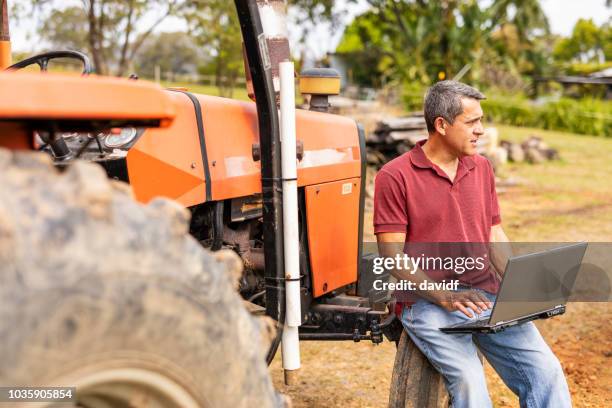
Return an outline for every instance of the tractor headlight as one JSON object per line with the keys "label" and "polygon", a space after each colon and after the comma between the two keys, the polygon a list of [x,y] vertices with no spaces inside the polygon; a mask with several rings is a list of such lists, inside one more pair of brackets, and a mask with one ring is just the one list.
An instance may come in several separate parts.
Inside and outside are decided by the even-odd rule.
{"label": "tractor headlight", "polygon": [[131,143],[135,138],[137,134],[137,130],[131,126],[127,128],[123,128],[117,133],[113,133],[109,134],[105,137],[104,142],[105,146],[109,148],[118,148],[127,144]]}

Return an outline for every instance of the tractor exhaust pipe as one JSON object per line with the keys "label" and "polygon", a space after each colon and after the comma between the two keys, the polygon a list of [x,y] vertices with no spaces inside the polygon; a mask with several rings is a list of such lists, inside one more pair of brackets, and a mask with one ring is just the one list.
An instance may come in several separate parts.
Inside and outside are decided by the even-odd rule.
{"label": "tractor exhaust pipe", "polygon": [[266,282],[266,314],[280,323],[284,323],[284,269],[282,219],[282,195],[280,149],[280,132],[275,90],[273,84],[271,65],[265,37],[256,0],[234,0],[241,27],[249,69],[256,101],[261,154],[261,166],[264,250],[265,266],[264,275]]}
{"label": "tractor exhaust pipe", "polygon": [[0,0],[0,70],[3,70],[12,65],[11,46],[10,36],[9,29],[9,22],[7,0]]}

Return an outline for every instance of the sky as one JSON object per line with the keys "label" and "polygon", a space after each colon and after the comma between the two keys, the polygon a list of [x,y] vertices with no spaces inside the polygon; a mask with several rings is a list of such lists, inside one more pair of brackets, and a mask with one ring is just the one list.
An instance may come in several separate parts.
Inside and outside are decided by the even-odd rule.
{"label": "sky", "polygon": [[601,25],[612,17],[612,10],[606,7],[605,0],[541,0],[540,2],[548,18],[552,33],[568,36],[570,35],[574,25],[579,18],[592,18],[597,25]]}
{"label": "sky", "polygon": [[[366,10],[367,5],[365,0],[360,0],[355,4],[350,4],[347,12],[343,13],[341,24],[334,29],[327,24],[320,24],[315,27],[290,27],[290,41],[293,51],[300,54],[304,57],[313,59],[322,57],[327,52],[334,51],[341,38],[343,29],[353,18]],[[569,36],[575,23],[579,18],[592,18],[598,26],[612,17],[612,10],[605,7],[605,0],[541,0],[542,6],[548,18],[552,33]],[[23,20],[18,27],[11,20],[11,36],[13,49],[17,51],[33,51],[41,42],[27,29],[33,25]],[[157,31],[173,31],[184,30],[184,24],[177,19],[166,19],[159,27]],[[303,45],[297,45],[301,32],[304,28],[309,30],[309,40]],[[337,0],[337,6],[341,8],[346,5],[346,0]],[[61,0],[65,4],[73,3],[80,4],[77,0]],[[485,5],[489,0],[482,0]]]}

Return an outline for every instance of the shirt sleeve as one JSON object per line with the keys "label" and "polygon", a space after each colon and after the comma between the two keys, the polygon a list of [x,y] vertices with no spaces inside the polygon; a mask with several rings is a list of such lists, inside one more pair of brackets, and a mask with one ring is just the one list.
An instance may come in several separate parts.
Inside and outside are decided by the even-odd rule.
{"label": "shirt sleeve", "polygon": [[401,180],[397,180],[392,174],[382,169],[377,175],[375,181],[374,206],[374,233],[397,232],[406,233],[408,224],[408,217],[406,191],[405,185]]}
{"label": "shirt sleeve", "polygon": [[487,159],[490,182],[491,206],[491,225],[493,226],[501,223],[501,217],[500,208],[498,203],[498,199],[496,191],[495,180],[495,175],[492,167],[489,161]]}

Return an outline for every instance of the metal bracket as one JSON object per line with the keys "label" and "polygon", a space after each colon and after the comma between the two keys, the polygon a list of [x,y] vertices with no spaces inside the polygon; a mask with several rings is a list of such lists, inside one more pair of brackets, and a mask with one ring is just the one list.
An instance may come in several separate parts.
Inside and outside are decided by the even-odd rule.
{"label": "metal bracket", "polygon": [[356,342],[363,340],[369,340],[376,344],[383,342],[383,328],[392,322],[380,323],[387,313],[382,311],[375,311],[368,307],[342,305],[322,304],[316,304],[311,306],[307,313],[303,324],[300,328],[300,339],[305,340],[352,340]]}

